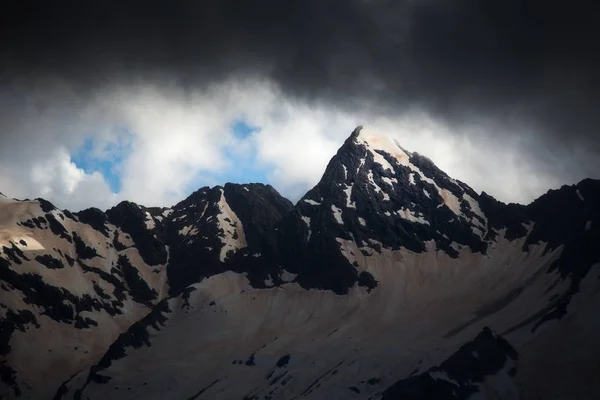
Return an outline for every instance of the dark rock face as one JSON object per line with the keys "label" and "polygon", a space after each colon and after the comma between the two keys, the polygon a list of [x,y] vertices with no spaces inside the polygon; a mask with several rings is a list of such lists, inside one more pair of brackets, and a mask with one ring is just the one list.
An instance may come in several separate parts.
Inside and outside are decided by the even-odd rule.
{"label": "dark rock face", "polygon": [[125,281],[134,300],[139,303],[148,305],[150,308],[152,305],[152,301],[158,299],[158,293],[153,289],[149,287],[145,280],[140,277],[137,269],[130,263],[128,258],[124,255],[120,255],[117,264],[121,269]]}
{"label": "dark rock face", "polygon": [[12,389],[15,397],[20,397],[22,393],[16,381],[16,372],[13,368],[9,366],[5,360],[1,360],[0,363],[0,381]]}
{"label": "dark rock face", "polygon": [[486,239],[495,239],[499,230],[503,228],[507,229],[505,237],[510,240],[526,236],[527,230],[524,224],[529,221],[526,206],[511,203],[507,205],[498,201],[484,192],[483,192],[479,198],[480,207],[487,216],[489,229]]}
{"label": "dark rock face", "polygon": [[[197,282],[207,277],[225,271],[224,267],[219,258],[219,251],[221,247],[220,232],[216,218],[219,213],[218,204],[221,194],[219,187],[213,188],[204,187],[195,192],[186,199],[174,206],[166,227],[166,239],[170,249],[170,256],[167,268],[168,280],[170,287],[170,294],[174,295],[192,283]],[[202,234],[194,235],[181,235],[186,227],[191,231],[195,230]]]}
{"label": "dark rock face", "polygon": [[36,255],[35,260],[44,265],[48,268],[53,269],[59,269],[64,267],[63,263],[59,260],[55,258],[48,254],[43,255],[37,256]]}
{"label": "dark rock face", "polygon": [[21,225],[27,227],[31,229],[37,228],[38,229],[45,229],[46,227],[47,222],[45,218],[43,217],[38,217],[23,221],[19,224]]}
{"label": "dark rock face", "polygon": [[557,190],[551,190],[527,206],[527,213],[535,224],[524,246],[525,251],[530,244],[535,244],[541,241],[548,243],[546,251],[563,246],[560,257],[552,264],[548,272],[558,270],[563,280],[570,279],[570,285],[569,289],[544,308],[507,332],[517,328],[534,320],[538,320],[533,329],[534,331],[542,324],[553,319],[559,319],[566,315],[567,309],[573,295],[579,292],[581,281],[590,271],[594,265],[600,265],[600,254],[597,250],[600,236],[600,180],[585,179],[574,186],[564,186]]}
{"label": "dark rock face", "polygon": [[239,185],[228,183],[224,187],[224,194],[230,206],[243,223],[247,243],[249,248],[255,251],[265,254],[272,254],[276,245],[274,227],[281,220],[283,216],[289,213],[294,205],[288,200],[284,198],[270,185],[256,184]]}
{"label": "dark rock face", "polygon": [[41,208],[43,212],[48,213],[56,209],[56,207],[50,202],[44,199],[38,198],[39,199],[35,199],[39,202],[40,208]]}
{"label": "dark rock face", "polygon": [[[264,281],[271,274],[277,276],[279,271],[274,263],[276,240],[275,226],[292,208],[292,204],[281,196],[270,185],[257,184],[239,185],[226,183],[225,187],[201,188],[186,199],[174,206],[166,226],[166,241],[170,249],[170,258],[168,266],[168,276],[171,294],[177,293],[187,286],[209,276],[229,270],[248,273],[248,278],[253,286],[264,287]],[[218,204],[223,198],[241,223],[247,244],[245,248],[227,256],[222,263],[220,253],[223,244],[221,240],[224,236],[223,228],[219,226],[217,216],[222,212]],[[225,223],[233,222],[226,217]]]}
{"label": "dark rock face", "polygon": [[277,361],[276,366],[279,368],[285,367],[290,361],[291,357],[290,355],[286,355],[282,357]]}
{"label": "dark rock face", "polygon": [[358,278],[358,284],[359,286],[367,288],[368,293],[369,292],[377,287],[377,282],[373,276],[373,275],[366,271],[363,271],[359,273]]}
{"label": "dark rock face", "polygon": [[48,222],[50,228],[53,233],[59,237],[65,239],[72,244],[72,237],[61,223],[55,218],[53,214],[48,213],[45,214],[45,218]]}
{"label": "dark rock face", "polygon": [[486,377],[493,376],[500,373],[502,369],[506,367],[508,376],[514,376],[517,370],[509,363],[517,361],[519,355],[509,343],[486,327],[476,338],[462,346],[458,351],[440,365],[420,374],[412,376],[397,382],[382,393],[382,399],[467,399],[474,394],[480,391],[479,386]]}
{"label": "dark rock face", "polygon": [[90,259],[99,256],[95,249],[91,247],[86,245],[86,244],[83,240],[77,233],[73,232],[73,240],[74,238],[76,252],[79,258],[84,259]]}
{"label": "dark rock face", "polygon": [[79,222],[84,223],[90,225],[94,229],[102,233],[104,236],[109,237],[109,232],[106,224],[108,221],[107,215],[99,209],[95,208],[89,208],[79,212],[75,214],[79,220]]}
{"label": "dark rock face", "polygon": [[11,247],[9,248],[5,246],[2,246],[2,251],[10,261],[14,262],[17,264],[22,264],[22,260],[26,260],[25,261],[29,260],[21,250],[13,243],[11,243]]}
{"label": "dark rock face", "polygon": [[7,310],[4,318],[0,319],[0,355],[7,355],[11,349],[9,342],[12,334],[17,329],[23,332],[30,323],[35,326],[39,326],[34,314],[28,310],[22,310],[15,312],[12,310]]}
{"label": "dark rock face", "polygon": [[149,265],[156,265],[166,263],[167,257],[167,252],[163,242],[156,237],[152,230],[147,229],[145,222],[147,218],[145,210],[134,203],[125,201],[120,203],[106,212],[109,222],[122,229],[122,231],[128,233],[134,241],[142,259]]}

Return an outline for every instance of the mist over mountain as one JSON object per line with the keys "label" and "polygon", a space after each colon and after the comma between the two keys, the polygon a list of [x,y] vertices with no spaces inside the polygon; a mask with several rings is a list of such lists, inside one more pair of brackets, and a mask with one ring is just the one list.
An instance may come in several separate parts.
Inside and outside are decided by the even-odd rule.
{"label": "mist over mountain", "polygon": [[105,211],[93,208],[74,213],[58,209],[45,199],[17,200],[0,194],[0,397],[10,399],[136,399],[290,399],[294,398],[393,399],[516,399],[599,398],[598,384],[600,285],[600,181],[590,179],[552,190],[527,205],[505,204],[447,175],[428,158],[405,149],[391,137],[360,126],[353,131],[328,164],[320,181],[294,204],[265,184],[229,184],[201,188],[171,207],[151,207],[125,201]]}

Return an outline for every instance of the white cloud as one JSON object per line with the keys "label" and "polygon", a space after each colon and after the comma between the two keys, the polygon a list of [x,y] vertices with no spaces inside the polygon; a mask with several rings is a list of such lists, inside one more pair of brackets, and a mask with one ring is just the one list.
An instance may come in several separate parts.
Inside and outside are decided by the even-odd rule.
{"label": "white cloud", "polygon": [[318,182],[331,158],[357,125],[356,119],[330,108],[315,109],[304,105],[295,105],[288,102],[282,102],[278,105],[282,114],[279,118],[257,117],[256,124],[262,128],[255,138],[259,162],[271,166],[271,171],[268,175],[274,186],[293,199],[296,200]]}
{"label": "white cloud", "polygon": [[12,166],[2,165],[3,175],[13,175],[22,178],[17,180],[5,180],[10,188],[7,192],[10,197],[40,197],[48,199],[58,199],[57,204],[63,203],[62,199],[66,199],[69,207],[76,210],[88,207],[91,205],[102,208],[107,208],[115,204],[116,200],[104,178],[99,172],[88,174],[71,162],[67,148],[59,147],[50,152],[49,156],[37,161],[33,161],[29,170],[18,171]]}

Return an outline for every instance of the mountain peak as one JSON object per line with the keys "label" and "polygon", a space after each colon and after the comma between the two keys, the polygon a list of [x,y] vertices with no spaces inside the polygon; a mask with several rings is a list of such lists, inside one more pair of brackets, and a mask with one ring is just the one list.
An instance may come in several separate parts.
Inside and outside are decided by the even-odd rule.
{"label": "mountain peak", "polygon": [[360,133],[363,128],[363,125],[360,125],[356,127],[351,134],[349,139],[352,140],[356,138]]}
{"label": "mountain peak", "polygon": [[[403,247],[415,252],[425,251],[425,242],[433,240],[437,248],[456,258],[464,247],[469,247],[473,253],[485,251],[486,246],[485,239],[488,233],[488,221],[479,204],[479,196],[467,185],[451,178],[437,167],[431,160],[416,153],[412,153],[402,148],[394,138],[371,129],[359,125],[329,163],[321,181],[302,198],[295,207],[299,226],[304,228],[303,241],[309,248],[322,241],[351,240],[367,251],[368,243],[376,242],[389,249],[397,249]],[[314,229],[326,225],[327,229]]]}

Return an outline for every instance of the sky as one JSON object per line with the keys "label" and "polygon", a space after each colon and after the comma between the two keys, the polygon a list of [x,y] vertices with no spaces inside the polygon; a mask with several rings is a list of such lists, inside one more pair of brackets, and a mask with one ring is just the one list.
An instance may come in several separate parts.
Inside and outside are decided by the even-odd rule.
{"label": "sky", "polygon": [[548,190],[589,177],[600,178],[600,84],[596,37],[599,29],[586,2],[464,0],[460,1],[420,0],[301,0],[111,1],[61,1],[7,0],[0,15],[0,192],[15,198],[46,198],[60,207],[77,210],[93,206],[104,210],[125,199],[149,206],[170,206],[202,186],[236,182],[267,182],[294,202],[318,182],[329,160],[358,124],[396,137],[405,149],[426,155],[450,175],[505,202],[528,203]]}

